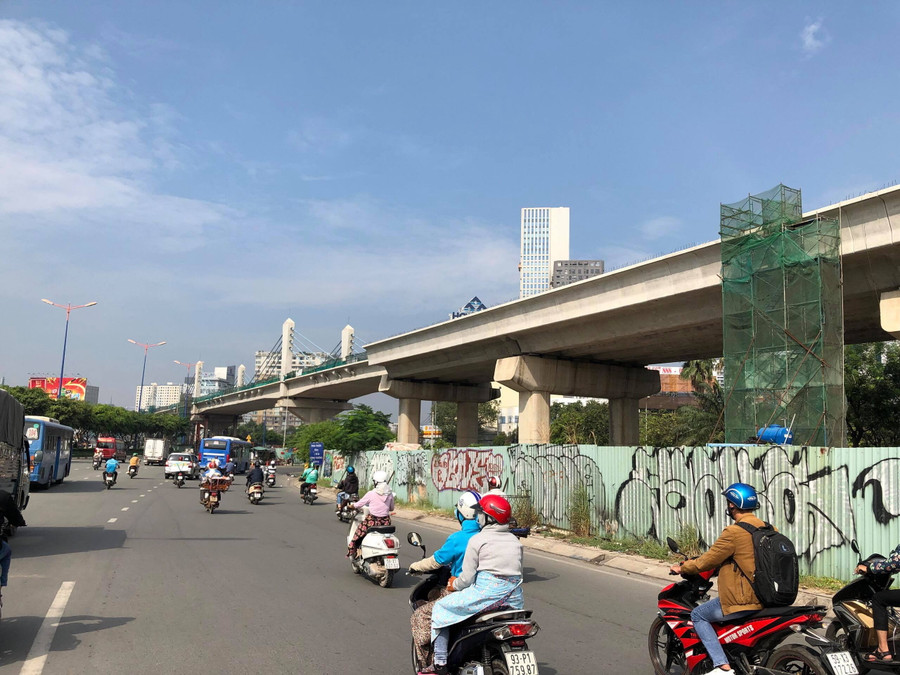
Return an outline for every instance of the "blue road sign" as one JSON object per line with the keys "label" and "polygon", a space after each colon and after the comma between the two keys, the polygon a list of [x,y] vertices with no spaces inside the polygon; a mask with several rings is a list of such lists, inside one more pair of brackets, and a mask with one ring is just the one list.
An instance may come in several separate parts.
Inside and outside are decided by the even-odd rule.
{"label": "blue road sign", "polygon": [[324,461],[324,444],[321,442],[311,442],[309,446],[309,452],[310,462],[314,464],[322,465]]}

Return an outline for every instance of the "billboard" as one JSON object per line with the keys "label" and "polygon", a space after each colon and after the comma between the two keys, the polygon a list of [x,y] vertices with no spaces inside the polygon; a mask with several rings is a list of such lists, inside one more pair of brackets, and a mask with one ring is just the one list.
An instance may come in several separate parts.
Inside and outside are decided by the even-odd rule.
{"label": "billboard", "polygon": [[[87,384],[86,378],[79,377],[75,378],[65,377],[63,380],[62,397],[77,400],[85,400]],[[59,377],[31,377],[29,380],[29,388],[39,388],[44,390],[52,399],[56,399],[59,386]]]}

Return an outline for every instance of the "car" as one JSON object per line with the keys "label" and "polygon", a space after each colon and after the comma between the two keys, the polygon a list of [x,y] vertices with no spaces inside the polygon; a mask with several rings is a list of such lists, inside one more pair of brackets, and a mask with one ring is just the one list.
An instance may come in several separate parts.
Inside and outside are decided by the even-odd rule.
{"label": "car", "polygon": [[185,478],[194,479],[198,479],[200,472],[199,460],[195,454],[191,453],[171,453],[167,459],[164,466],[165,478],[169,479],[175,476],[179,472],[184,472]]}

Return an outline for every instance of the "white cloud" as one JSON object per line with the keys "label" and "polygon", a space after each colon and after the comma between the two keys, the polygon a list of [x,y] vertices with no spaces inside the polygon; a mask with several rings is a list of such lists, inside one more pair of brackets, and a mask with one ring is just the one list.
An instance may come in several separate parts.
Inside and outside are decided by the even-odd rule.
{"label": "white cloud", "polygon": [[679,218],[671,216],[661,216],[646,221],[637,227],[643,239],[648,241],[652,241],[664,238],[678,232],[682,226],[682,222]]}
{"label": "white cloud", "polygon": [[801,32],[802,50],[808,56],[812,56],[819,52],[830,40],[830,36],[823,28],[823,20],[820,18],[806,24]]}

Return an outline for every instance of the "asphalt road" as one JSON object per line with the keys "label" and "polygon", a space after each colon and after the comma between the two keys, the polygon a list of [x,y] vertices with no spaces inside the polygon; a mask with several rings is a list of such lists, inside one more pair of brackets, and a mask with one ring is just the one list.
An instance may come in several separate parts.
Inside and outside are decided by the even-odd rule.
{"label": "asphalt road", "polygon": [[[108,492],[88,463],[78,462],[64,484],[34,494],[25,515],[28,524],[11,541],[14,557],[0,622],[0,674],[169,672],[270,673],[409,673],[409,592],[417,579],[399,574],[392,589],[383,589],[354,574],[344,556],[347,527],[334,517],[332,502],[322,499],[312,506],[303,505],[295,488],[270,488],[257,508],[244,497],[241,476],[212,517],[201,508],[194,480],[181,489],[163,480],[161,467],[143,467],[132,481],[121,471],[118,485]],[[591,673],[652,674],[646,652],[646,631],[655,614],[657,582],[526,550],[526,604],[543,630],[530,641],[544,675]],[[396,519],[404,567],[422,555],[404,542],[410,528],[420,531],[430,552],[442,543],[448,532]],[[54,602],[59,618],[46,618]]]}

